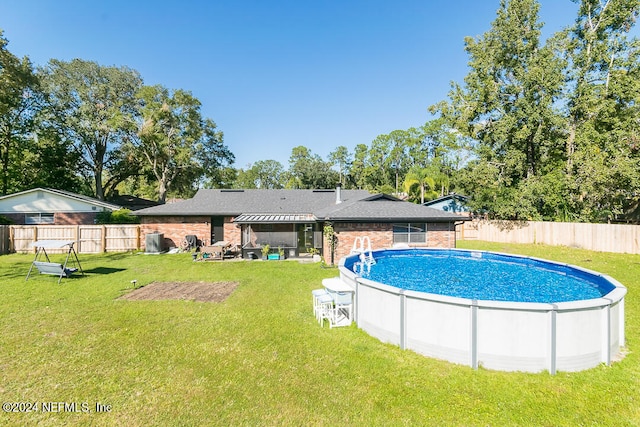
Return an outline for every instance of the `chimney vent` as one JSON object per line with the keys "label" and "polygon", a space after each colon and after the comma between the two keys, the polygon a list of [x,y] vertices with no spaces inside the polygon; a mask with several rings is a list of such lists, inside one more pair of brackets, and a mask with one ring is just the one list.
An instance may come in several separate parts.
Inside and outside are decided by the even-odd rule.
{"label": "chimney vent", "polygon": [[341,191],[341,183],[338,183],[336,187],[336,204],[338,204],[342,202]]}

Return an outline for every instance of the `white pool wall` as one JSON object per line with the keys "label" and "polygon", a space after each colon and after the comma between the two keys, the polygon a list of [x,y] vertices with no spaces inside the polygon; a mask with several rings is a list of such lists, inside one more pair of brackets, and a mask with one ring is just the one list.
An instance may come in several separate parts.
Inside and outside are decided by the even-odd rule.
{"label": "white pool wall", "polygon": [[[572,266],[586,272],[603,277],[616,288],[601,298],[552,304],[474,300],[405,290],[379,283],[360,277],[345,267],[343,258],[340,263],[341,279],[355,288],[355,321],[359,327],[378,339],[424,355],[476,368],[483,367],[496,370],[533,372],[580,371],[604,364],[610,364],[625,344],[624,329],[624,297],[627,289],[614,279],[596,272]],[[544,260],[539,260],[552,264],[559,264]]]}

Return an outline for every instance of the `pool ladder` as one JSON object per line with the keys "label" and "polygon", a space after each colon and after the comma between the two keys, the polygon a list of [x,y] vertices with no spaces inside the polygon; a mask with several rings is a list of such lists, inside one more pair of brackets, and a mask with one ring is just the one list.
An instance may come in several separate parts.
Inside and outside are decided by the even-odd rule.
{"label": "pool ladder", "polygon": [[350,254],[358,254],[360,261],[354,264],[354,272],[358,273],[358,267],[360,267],[360,274],[364,273],[365,266],[368,273],[369,272],[371,265],[377,264],[372,254],[371,242],[369,236],[357,236],[354,241],[353,247]]}

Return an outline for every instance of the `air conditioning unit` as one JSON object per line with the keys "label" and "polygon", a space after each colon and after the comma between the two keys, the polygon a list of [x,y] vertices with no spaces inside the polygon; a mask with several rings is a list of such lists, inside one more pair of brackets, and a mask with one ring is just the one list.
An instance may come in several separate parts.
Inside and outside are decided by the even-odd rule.
{"label": "air conditioning unit", "polygon": [[164,233],[150,233],[146,235],[146,240],[145,238],[146,247],[145,252],[148,253],[158,254],[163,252],[164,248]]}

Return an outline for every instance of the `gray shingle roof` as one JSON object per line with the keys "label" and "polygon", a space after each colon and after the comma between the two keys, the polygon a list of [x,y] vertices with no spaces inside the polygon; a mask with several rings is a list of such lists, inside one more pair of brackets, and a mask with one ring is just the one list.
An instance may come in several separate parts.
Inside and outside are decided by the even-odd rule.
{"label": "gray shingle roof", "polygon": [[198,191],[194,198],[187,200],[140,210],[133,213],[142,216],[237,216],[243,214],[246,219],[250,216],[285,215],[312,215],[320,220],[347,221],[403,220],[458,221],[463,219],[456,215],[404,201],[385,195],[374,195],[364,190],[341,190],[341,203],[336,204],[336,190],[258,190],[254,189],[244,190],[218,190],[204,189]]}

